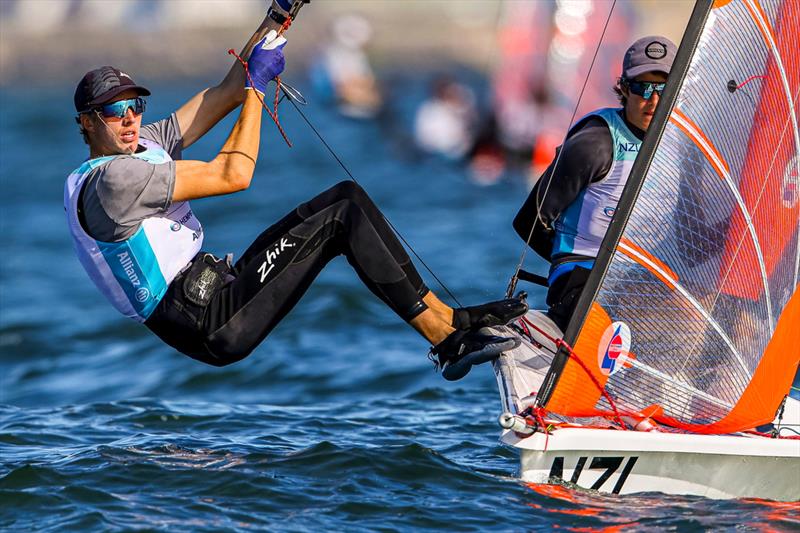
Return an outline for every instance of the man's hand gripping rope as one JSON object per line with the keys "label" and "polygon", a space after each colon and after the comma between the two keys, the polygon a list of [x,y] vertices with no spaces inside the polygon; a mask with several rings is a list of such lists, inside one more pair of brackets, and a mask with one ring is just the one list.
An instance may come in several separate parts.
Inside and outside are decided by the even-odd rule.
{"label": "man's hand gripping rope", "polygon": [[[287,41],[282,35],[291,25],[291,18],[287,18],[279,32],[271,31],[260,41],[255,45],[247,63],[233,49],[229,49],[228,53],[234,56],[242,65],[245,70],[246,79],[245,90],[254,90],[263,107],[276,125],[283,138],[290,148],[292,145],[279,121],[278,112],[278,105],[280,97],[281,85],[280,75],[285,67],[285,60],[282,50]],[[273,111],[268,107],[263,98],[266,93],[267,84],[274,79],[276,83]]]}

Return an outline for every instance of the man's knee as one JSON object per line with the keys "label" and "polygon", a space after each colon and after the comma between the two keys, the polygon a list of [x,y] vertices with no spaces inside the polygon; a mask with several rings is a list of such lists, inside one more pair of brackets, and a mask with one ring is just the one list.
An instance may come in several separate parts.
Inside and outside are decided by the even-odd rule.
{"label": "man's knee", "polygon": [[338,199],[346,199],[355,201],[356,203],[360,203],[364,199],[368,198],[367,194],[361,186],[351,180],[348,180],[337,183],[333,188]]}
{"label": "man's knee", "polygon": [[218,333],[208,338],[204,344],[205,349],[203,354],[188,355],[207,364],[218,367],[223,367],[235,363],[244,359],[250,355],[258,344],[250,343],[243,343],[238,339],[231,339],[226,334],[218,332]]}

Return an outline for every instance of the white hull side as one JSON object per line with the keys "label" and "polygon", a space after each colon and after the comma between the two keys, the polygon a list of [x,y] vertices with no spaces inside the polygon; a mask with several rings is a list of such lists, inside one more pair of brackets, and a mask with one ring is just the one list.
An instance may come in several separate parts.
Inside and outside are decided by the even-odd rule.
{"label": "white hull side", "polygon": [[784,501],[800,501],[800,441],[739,436],[694,435],[574,428],[561,428],[546,436],[540,433],[521,440],[512,432],[505,432],[502,438],[504,442],[520,449],[521,457],[521,477],[525,482],[550,483],[559,478],[585,488],[607,493],[626,494],[648,492],[697,495],[716,499],[750,497]]}

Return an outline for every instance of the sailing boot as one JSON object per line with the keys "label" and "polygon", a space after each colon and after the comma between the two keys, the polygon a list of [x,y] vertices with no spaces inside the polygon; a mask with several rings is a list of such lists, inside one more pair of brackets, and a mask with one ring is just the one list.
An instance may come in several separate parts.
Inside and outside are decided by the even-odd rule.
{"label": "sailing boot", "polygon": [[517,298],[511,298],[475,306],[453,309],[453,327],[459,330],[475,330],[485,327],[502,326],[523,315],[528,311],[528,305],[523,299]]}
{"label": "sailing boot", "polygon": [[443,377],[447,380],[452,381],[458,380],[466,376],[472,366],[482,364],[498,357],[502,352],[513,349],[520,345],[519,339],[515,338],[497,336],[479,331],[470,331],[456,330],[441,342],[432,348],[429,356],[437,368],[441,369]]}

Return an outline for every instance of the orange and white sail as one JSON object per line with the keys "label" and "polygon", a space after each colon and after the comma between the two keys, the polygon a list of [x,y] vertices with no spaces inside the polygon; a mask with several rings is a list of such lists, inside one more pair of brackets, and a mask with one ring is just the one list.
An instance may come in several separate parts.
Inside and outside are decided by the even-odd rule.
{"label": "orange and white sail", "polygon": [[771,421],[790,387],[800,359],[800,294],[798,290],[800,205],[800,50],[794,42],[800,33],[800,3],[796,0],[720,0],[700,2],[683,42],[659,111],[631,176],[588,287],[594,298],[584,297],[581,317],[568,329],[566,341],[572,341],[574,356],[564,351],[556,358],[540,394],[542,406],[552,412],[579,418],[609,412],[608,395],[622,411],[656,413],[653,418],[700,433],[726,433],[748,429]]}

